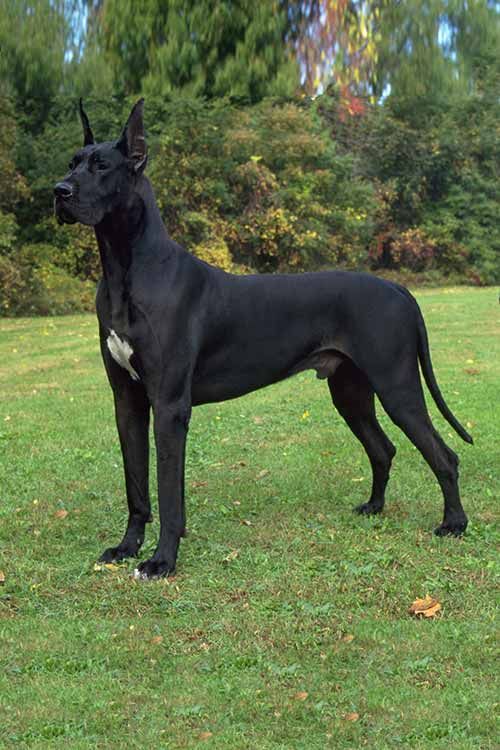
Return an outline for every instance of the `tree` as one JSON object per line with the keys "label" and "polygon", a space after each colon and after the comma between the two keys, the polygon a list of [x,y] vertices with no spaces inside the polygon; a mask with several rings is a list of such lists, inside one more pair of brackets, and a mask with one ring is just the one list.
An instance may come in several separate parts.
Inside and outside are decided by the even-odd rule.
{"label": "tree", "polygon": [[453,96],[466,96],[474,92],[486,75],[490,75],[492,68],[499,70],[498,50],[500,39],[498,4],[489,0],[401,0],[401,2],[384,4],[380,17],[376,92],[378,96],[387,95],[403,104],[413,102],[410,106],[414,108],[417,100],[421,102],[421,113],[426,117],[427,106],[440,105]]}
{"label": "tree", "polygon": [[167,96],[177,93],[190,96],[235,96],[254,102],[269,94],[291,95],[298,85],[298,66],[286,42],[288,23],[286,13],[278,1],[256,3],[251,0],[221,0],[216,3],[205,0],[147,0],[139,6],[132,0],[104,0],[100,14],[100,37],[114,72],[116,84],[127,93],[143,92]]}

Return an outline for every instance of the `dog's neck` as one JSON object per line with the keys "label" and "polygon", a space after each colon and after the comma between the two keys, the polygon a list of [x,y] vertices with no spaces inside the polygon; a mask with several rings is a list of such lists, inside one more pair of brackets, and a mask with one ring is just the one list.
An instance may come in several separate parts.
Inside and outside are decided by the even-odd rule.
{"label": "dog's neck", "polygon": [[[126,333],[129,327],[129,312],[130,280],[129,271],[133,261],[142,255],[146,247],[149,262],[153,261],[156,252],[160,256],[166,253],[166,243],[160,242],[167,234],[150,184],[146,177],[141,177],[134,190],[127,199],[106,215],[102,221],[94,227],[99,249],[104,279],[108,291],[110,302],[112,326],[114,330]],[[157,239],[156,243],[151,243],[151,237],[156,235]]]}

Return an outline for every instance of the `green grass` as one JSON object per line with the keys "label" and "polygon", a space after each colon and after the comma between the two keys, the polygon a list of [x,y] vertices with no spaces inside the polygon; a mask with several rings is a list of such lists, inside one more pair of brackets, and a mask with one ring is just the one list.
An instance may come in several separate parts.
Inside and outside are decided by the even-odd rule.
{"label": "green grass", "polygon": [[[350,509],[368,497],[370,476],[365,454],[331,406],[327,387],[310,372],[237,401],[197,408],[192,419],[187,462],[188,537],[181,544],[178,573],[172,580],[145,583],[132,580],[133,560],[113,570],[93,568],[102,549],[119,541],[126,519],[123,479],[110,392],[99,358],[96,322],[92,316],[0,321],[0,568],[6,576],[0,591],[0,748],[206,748],[310,750],[329,748],[438,748],[458,750],[497,747],[494,709],[495,511],[498,506],[500,336],[497,291],[462,289],[424,291],[417,294],[428,323],[436,374],[451,409],[474,435],[475,447],[466,446],[432,408],[437,428],[461,457],[461,490],[470,525],[464,540],[434,538],[432,530],[441,520],[442,502],[438,486],[422,458],[384,414],[381,419],[398,449],[384,514],[376,519],[357,518]],[[442,603],[441,617],[425,621],[412,619],[407,611],[412,601],[429,593]],[[159,526],[156,517],[141,555],[147,556],[154,548]]]}

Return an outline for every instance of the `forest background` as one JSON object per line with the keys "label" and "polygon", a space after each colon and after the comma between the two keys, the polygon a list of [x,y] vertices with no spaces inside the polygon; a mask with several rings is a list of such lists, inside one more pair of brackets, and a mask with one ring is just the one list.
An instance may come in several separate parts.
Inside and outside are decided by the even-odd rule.
{"label": "forest background", "polygon": [[499,191],[498,186],[500,102],[500,3],[487,0],[252,0],[3,0],[0,9],[0,315],[49,314],[92,310],[99,261],[93,230],[80,225],[57,227],[52,212],[52,185],[66,173],[69,160],[82,141],[76,101],[82,96],[98,141],[118,137],[132,103],[144,94],[150,159],[148,170],[170,236],[201,258],[233,272],[294,272],[331,268],[364,269],[410,283],[457,283],[490,284],[500,281]]}

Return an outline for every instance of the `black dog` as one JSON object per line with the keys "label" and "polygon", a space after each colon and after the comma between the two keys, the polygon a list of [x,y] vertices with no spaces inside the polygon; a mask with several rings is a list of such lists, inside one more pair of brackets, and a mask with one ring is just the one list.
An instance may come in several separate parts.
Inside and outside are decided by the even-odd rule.
{"label": "black dog", "polygon": [[406,433],[433,470],[444,494],[444,520],[435,533],[460,535],[468,525],[458,492],[458,459],[433,428],[425,404],[418,366],[442,415],[466,442],[473,441],[449,410],[441,394],[432,369],[425,326],[419,307],[406,288],[365,274],[342,272],[233,276],[199,261],[171,240],[166,231],[149,182],[143,175],[147,157],[143,125],[143,99],[135,105],[119,140],[96,144],[80,101],[85,146],[72,159],[67,176],[55,186],[55,212],[60,222],[79,222],[94,226],[102,262],[103,278],[96,293],[102,355],[114,396],[116,417],[124,463],[129,517],[125,536],[118,546],[105,551],[100,560],[114,561],[138,554],[151,513],[148,486],[148,440],[150,409],[154,415],[154,433],[157,452],[160,536],[154,556],[139,565],[137,574],[144,579],[173,573],[180,539],[185,529],[184,482],[185,443],[193,405],[234,398],[307,369],[315,369],[319,378],[327,380],[333,402],[366,451],[374,474],[370,500],[356,509],[363,514],[379,513],[383,509],[385,489],[395,448],[379,426],[373,402],[375,392],[392,420]]}

